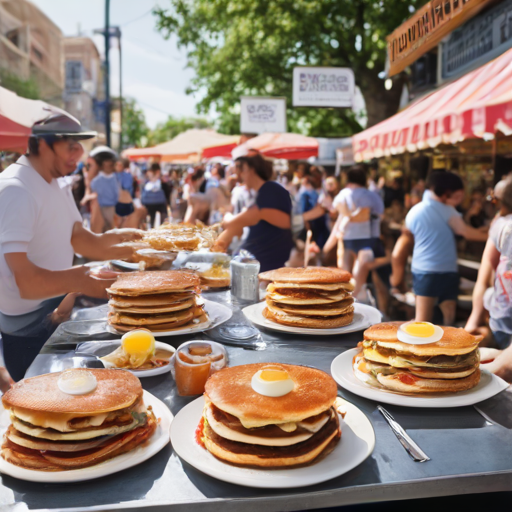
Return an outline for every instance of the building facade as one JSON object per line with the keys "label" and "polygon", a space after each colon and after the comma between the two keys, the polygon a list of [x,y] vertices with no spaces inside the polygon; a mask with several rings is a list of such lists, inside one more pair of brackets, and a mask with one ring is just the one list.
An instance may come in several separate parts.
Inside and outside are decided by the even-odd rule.
{"label": "building facade", "polygon": [[44,13],[27,0],[0,0],[0,77],[13,76],[23,81],[34,83],[40,98],[58,106],[62,106],[63,73],[62,32]]}

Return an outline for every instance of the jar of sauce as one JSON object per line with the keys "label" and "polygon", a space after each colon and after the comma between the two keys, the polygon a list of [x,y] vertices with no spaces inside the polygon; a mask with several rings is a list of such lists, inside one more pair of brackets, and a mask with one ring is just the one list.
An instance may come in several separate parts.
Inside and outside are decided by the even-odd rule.
{"label": "jar of sauce", "polygon": [[220,344],[210,341],[201,341],[188,342],[180,346],[174,355],[171,361],[171,368],[176,384],[179,395],[184,396],[199,395],[203,393],[206,381],[211,374],[225,367],[227,363],[227,354],[225,348]]}

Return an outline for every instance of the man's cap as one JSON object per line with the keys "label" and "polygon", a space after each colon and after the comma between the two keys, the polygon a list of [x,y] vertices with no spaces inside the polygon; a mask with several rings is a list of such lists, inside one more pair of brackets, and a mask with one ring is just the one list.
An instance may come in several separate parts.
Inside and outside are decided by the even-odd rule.
{"label": "man's cap", "polygon": [[71,138],[75,140],[86,140],[97,136],[97,132],[93,131],[85,131],[78,120],[69,114],[60,112],[52,112],[44,119],[36,122],[32,127],[31,136],[38,137],[54,137],[58,139],[63,138]]}
{"label": "man's cap", "polygon": [[94,158],[100,154],[111,155],[113,159],[117,159],[118,157],[117,153],[109,147],[104,145],[102,145],[94,148],[93,148],[89,154],[90,157]]}

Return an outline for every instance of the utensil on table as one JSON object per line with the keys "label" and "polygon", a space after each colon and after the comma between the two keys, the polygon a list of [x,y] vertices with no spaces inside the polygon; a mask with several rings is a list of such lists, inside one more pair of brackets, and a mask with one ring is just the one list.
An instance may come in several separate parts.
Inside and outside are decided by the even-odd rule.
{"label": "utensil on table", "polygon": [[426,454],[412,439],[401,426],[386,409],[379,405],[376,407],[384,417],[399,441],[415,462],[423,462],[431,460]]}

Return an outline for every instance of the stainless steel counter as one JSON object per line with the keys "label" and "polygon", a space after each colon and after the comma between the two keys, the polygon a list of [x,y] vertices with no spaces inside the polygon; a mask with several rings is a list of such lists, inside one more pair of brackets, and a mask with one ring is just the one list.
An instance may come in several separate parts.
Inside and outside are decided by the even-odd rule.
{"label": "stainless steel counter", "polygon": [[[153,458],[140,465],[101,479],[75,484],[39,484],[22,481],[3,475],[0,487],[0,510],[100,510],[123,509],[166,511],[217,511],[268,512],[284,510],[301,510],[378,501],[511,490],[512,486],[512,430],[486,422],[472,407],[452,409],[412,409],[390,406],[386,407],[433,460],[423,463],[413,463],[376,408],[377,403],[358,397],[340,388],[340,394],[367,414],[375,429],[376,443],[374,452],[365,462],[348,473],[325,483],[302,489],[265,490],[242,487],[219,481],[203,474],[179,459],[169,445]],[[313,366],[329,372],[331,362],[337,355],[360,341],[362,332],[336,337],[300,337],[262,330],[261,338],[247,348],[227,345],[231,365],[259,362],[283,362]],[[45,346],[28,373],[32,375],[59,370],[69,358],[78,343],[98,336],[78,338],[66,335],[61,326]],[[168,373],[161,376],[141,379],[144,388],[165,402],[175,416],[184,405],[195,399],[178,397],[172,376]],[[189,339],[220,339],[215,330],[211,337],[207,331],[200,336],[172,337],[160,340],[176,346]],[[208,298],[230,304],[229,295],[225,293],[211,294]],[[238,309],[234,305],[235,315],[229,322],[243,321]],[[504,407],[509,406],[509,401],[503,400]],[[112,339],[110,334],[99,338]]]}

